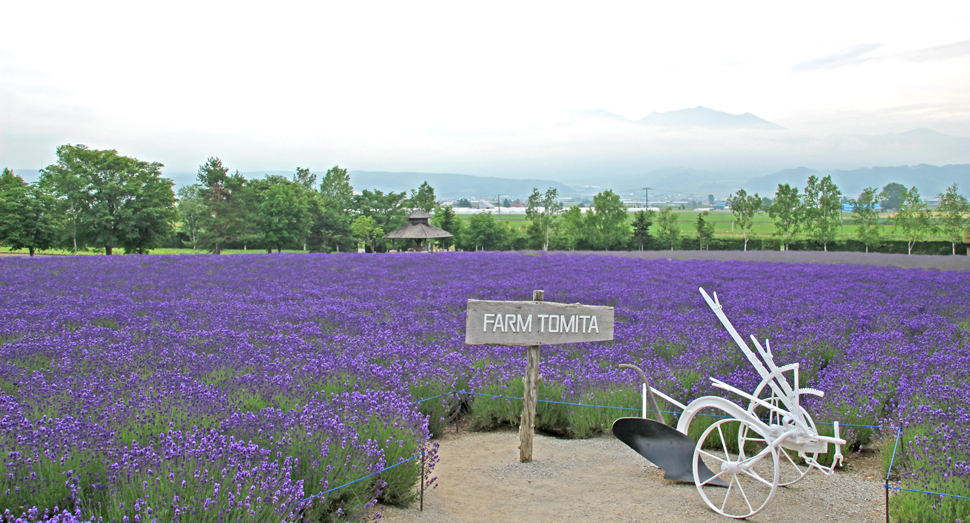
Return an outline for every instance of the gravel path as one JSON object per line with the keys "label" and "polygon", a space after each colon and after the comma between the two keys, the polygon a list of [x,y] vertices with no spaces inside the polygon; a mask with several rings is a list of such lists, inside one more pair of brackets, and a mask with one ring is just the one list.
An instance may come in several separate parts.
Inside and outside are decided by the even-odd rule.
{"label": "gravel path", "polygon": [[[524,464],[518,461],[518,434],[512,431],[500,432],[447,434],[440,440],[441,460],[435,472],[438,477],[438,487],[425,493],[424,511],[419,511],[417,505],[407,509],[379,507],[383,520],[389,523],[419,522],[444,523],[521,521],[526,522],[660,522],[733,521],[709,510],[692,484],[676,484],[663,481],[663,473],[611,435],[585,440],[567,440],[537,435],[534,446],[535,462]],[[746,521],[756,522],[878,522],[884,520],[883,487],[879,477],[877,456],[851,457],[847,471],[828,477],[815,471],[795,486],[780,488],[764,510]]]}

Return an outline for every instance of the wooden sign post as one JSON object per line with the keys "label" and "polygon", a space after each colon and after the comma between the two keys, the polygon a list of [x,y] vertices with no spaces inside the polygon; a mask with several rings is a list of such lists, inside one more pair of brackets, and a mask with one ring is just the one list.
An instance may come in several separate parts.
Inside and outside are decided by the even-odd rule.
{"label": "wooden sign post", "polygon": [[544,302],[544,290],[534,290],[532,302],[468,300],[467,307],[465,343],[471,345],[486,344],[516,346],[527,346],[527,362],[524,383],[523,409],[520,421],[520,462],[531,462],[537,400],[538,370],[541,345],[613,340],[614,311],[612,307]]}

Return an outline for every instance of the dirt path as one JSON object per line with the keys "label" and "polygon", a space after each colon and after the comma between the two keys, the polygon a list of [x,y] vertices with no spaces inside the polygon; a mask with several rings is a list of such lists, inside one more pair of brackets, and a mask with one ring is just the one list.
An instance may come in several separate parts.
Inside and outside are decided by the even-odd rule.
{"label": "dirt path", "polygon": [[[662,522],[733,521],[708,510],[693,484],[673,484],[662,480],[663,473],[610,435],[587,440],[565,440],[537,435],[534,447],[535,462],[524,464],[518,462],[518,434],[512,431],[448,434],[440,440],[441,460],[437,467],[438,487],[425,493],[424,512],[419,511],[417,505],[408,509],[380,507],[383,518],[388,523],[421,522],[440,523],[505,522]],[[837,522],[883,522],[883,489],[878,470],[878,456],[860,457],[844,472],[828,478],[816,471],[794,486],[780,489],[765,509],[747,522],[799,522],[814,521]]]}

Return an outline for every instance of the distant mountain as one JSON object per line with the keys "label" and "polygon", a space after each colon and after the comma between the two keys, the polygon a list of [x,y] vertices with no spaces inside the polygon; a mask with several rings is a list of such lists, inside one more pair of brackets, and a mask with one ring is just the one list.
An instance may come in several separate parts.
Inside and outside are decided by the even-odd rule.
{"label": "distant mountain", "polygon": [[938,166],[920,164],[922,165],[862,168],[853,170],[818,170],[802,167],[795,169],[786,169],[770,175],[750,180],[741,186],[749,192],[758,192],[763,196],[770,196],[774,194],[779,184],[788,183],[803,190],[810,175],[821,177],[831,175],[833,181],[845,196],[855,198],[867,187],[874,187],[880,189],[893,182],[902,184],[908,187],[916,187],[924,199],[932,199],[954,183],[958,184],[961,194],[970,194],[970,164],[962,164]]}
{"label": "distant mountain", "polygon": [[750,113],[746,113],[739,115],[709,109],[702,106],[698,107],[666,112],[654,112],[635,122],[639,124],[682,129],[698,128],[719,129],[742,129],[746,128],[780,130],[785,128]]}
{"label": "distant mountain", "polygon": [[353,187],[357,190],[365,189],[400,192],[418,188],[425,180],[433,187],[438,198],[463,197],[494,197],[499,194],[513,198],[527,196],[532,193],[533,188],[537,188],[542,192],[551,187],[556,188],[561,196],[571,196],[577,194],[575,190],[562,183],[548,180],[530,179],[515,179],[444,173],[386,172],[358,171],[352,169],[349,173]]}
{"label": "distant mountain", "polygon": [[591,118],[595,118],[619,121],[630,122],[630,120],[624,117],[601,108],[589,109],[591,110],[580,111],[578,114],[583,117]]}

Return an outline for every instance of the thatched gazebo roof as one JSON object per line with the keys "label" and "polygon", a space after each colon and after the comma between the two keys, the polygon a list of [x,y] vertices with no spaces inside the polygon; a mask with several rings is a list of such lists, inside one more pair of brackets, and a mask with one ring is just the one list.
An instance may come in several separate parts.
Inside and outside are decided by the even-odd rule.
{"label": "thatched gazebo roof", "polygon": [[430,214],[421,210],[416,210],[408,215],[408,223],[402,227],[388,233],[383,237],[386,239],[411,239],[418,240],[444,238],[451,238],[452,234],[444,230],[429,224]]}

